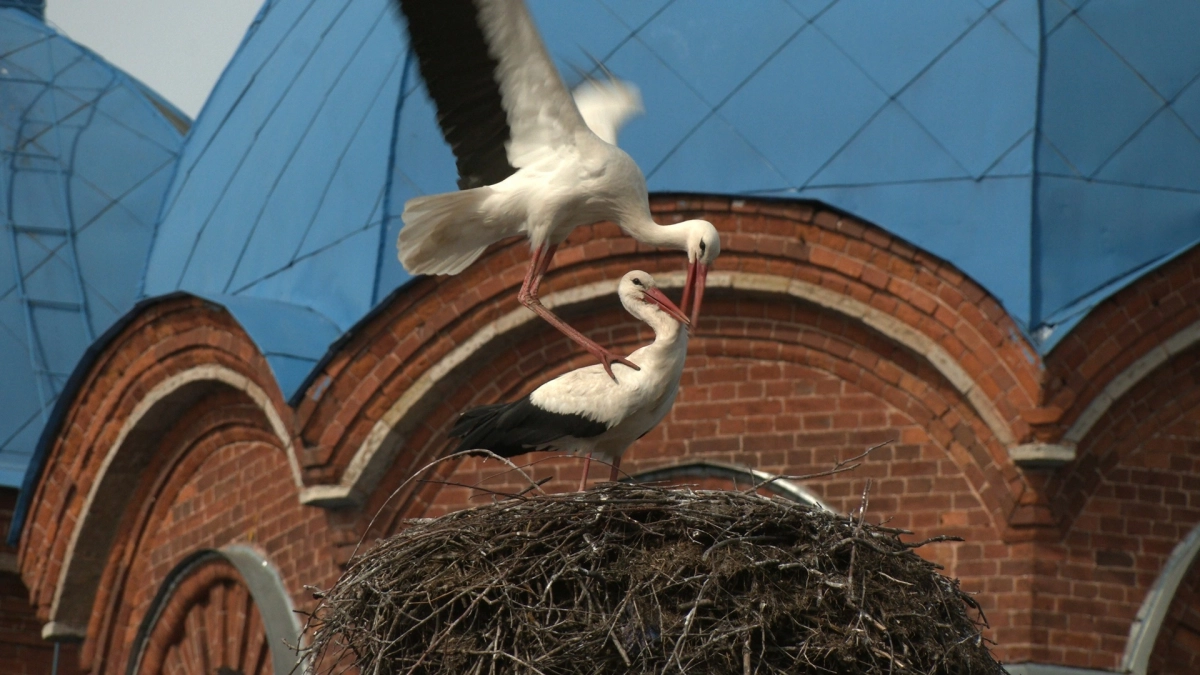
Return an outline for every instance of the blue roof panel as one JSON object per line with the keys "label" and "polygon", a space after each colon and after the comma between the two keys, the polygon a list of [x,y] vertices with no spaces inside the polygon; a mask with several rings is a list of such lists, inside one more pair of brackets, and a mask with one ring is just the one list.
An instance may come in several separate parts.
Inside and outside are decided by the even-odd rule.
{"label": "blue roof panel", "polygon": [[[627,148],[648,178],[652,177],[656,168],[712,111],[710,106],[639,39],[636,35],[613,54],[605,63],[614,72],[635,82],[640,88],[647,115],[631,120],[621,132],[620,141],[622,147]],[[654,186],[650,189],[672,189]]]}
{"label": "blue roof panel", "polygon": [[987,170],[985,177],[1000,177],[1029,176],[1033,171],[1033,161],[1034,157],[1033,146],[1034,133],[1032,129],[1008,150]]}
{"label": "blue roof panel", "polygon": [[895,0],[881,4],[870,0],[840,0],[813,23],[818,27],[891,96],[899,93],[945,50],[961,38],[986,11],[978,3],[956,0]]}
{"label": "blue roof panel", "polygon": [[[672,0],[601,0],[601,4],[611,11],[619,18],[632,30],[636,30],[642,26],[655,15],[663,10]],[[547,28],[550,24],[543,21],[540,25],[542,32],[546,32]]]}
{"label": "blue roof panel", "polygon": [[668,185],[688,185],[691,191],[719,193],[731,190],[741,192],[788,189],[789,181],[767,159],[744,139],[737,129],[719,115],[714,115],[704,122],[679,149],[668,158],[655,174],[655,182]]}
{"label": "blue roof panel", "polygon": [[[721,108],[721,114],[737,128],[786,176],[793,187],[804,185],[888,100],[888,96],[821,33],[811,27],[804,30],[747,82],[745,86]],[[815,98],[814,92],[837,91],[837,96]],[[654,109],[648,115],[660,114]]]}
{"label": "blue roof panel", "polygon": [[[973,176],[982,176],[1008,149],[1034,128],[1037,85],[1037,56],[1001,24],[990,17],[979,23],[899,96],[898,100],[931,135]],[[1010,92],[1006,99],[998,102],[992,91]]]}
{"label": "blue roof panel", "polygon": [[[717,106],[790,40],[807,23],[805,18],[783,0],[761,0],[742,4],[737,12],[724,11],[727,5],[725,0],[676,0],[648,22],[638,35],[643,42],[653,45],[656,53],[669,69],[681,78],[711,106]],[[711,17],[722,14],[722,21],[713,21]]]}
{"label": "blue roof panel", "polygon": [[801,196],[836,204],[873,222],[880,222],[887,218],[891,231],[920,247],[955,263],[961,269],[973,270],[975,280],[993,292],[1010,314],[1019,320],[1029,315],[1031,288],[1030,276],[1012,273],[1027,265],[1030,258],[1029,210],[1032,199],[1030,181],[1019,178],[945,181],[839,188],[814,188],[800,192]]}
{"label": "blue roof panel", "polygon": [[[372,306],[382,224],[379,206],[384,198],[391,132],[405,51],[403,30],[393,19],[395,12],[385,0],[334,2],[284,0],[266,5],[206,104],[180,161],[145,275],[144,293],[151,297],[183,289],[206,297],[247,298],[276,301],[322,316],[341,331],[348,328]],[[294,346],[283,352],[273,345],[278,336],[271,331],[299,320],[295,312],[266,311],[271,321],[257,321],[231,299],[227,303],[270,360],[284,354],[290,373],[299,361],[320,358],[336,334],[293,327],[289,331],[305,340],[303,349]],[[299,386],[301,378],[288,375],[282,387]]]}
{"label": "blue roof panel", "polygon": [[[1062,0],[900,1],[882,5],[862,0],[771,0],[746,6],[705,0],[582,0],[573,4],[531,0],[530,5],[550,52],[570,82],[578,81],[575,65],[590,69],[589,54],[640,87],[647,112],[622,130],[621,143],[641,165],[652,190],[816,197],[871,220],[953,262],[992,291],[1019,321],[1035,325],[1058,305],[1178,244],[1188,212],[1179,199],[1150,208],[1164,217],[1153,246],[1112,248],[1113,258],[1070,261],[1055,278],[1064,251],[1048,248],[1080,235],[1075,224],[1098,218],[1098,204],[1145,204],[1160,192],[1096,199],[1093,205],[1059,205],[1060,189],[1034,190],[1041,176],[1100,173],[1106,181],[1187,187],[1200,86],[1171,103],[1158,97],[1141,79],[1182,82],[1187,65],[1160,64],[1135,73],[1143,57],[1189,59],[1193,46],[1174,46],[1158,55],[1097,2],[1078,18]],[[408,278],[395,260],[394,242],[404,201],[414,196],[454,189],[455,166],[410,56],[387,0],[272,0],[263,11],[210,98],[179,163],[145,277],[148,296],[184,289],[202,294],[263,298],[311,309],[344,331]],[[1170,11],[1158,9],[1138,25],[1150,30]],[[1035,287],[1035,280],[1048,274],[1061,286]],[[315,340],[292,352],[316,353]],[[1119,31],[1109,45],[1095,35]],[[291,369],[310,357],[292,353]]]}
{"label": "blue roof panel", "polygon": [[1193,244],[1200,230],[1200,193],[1174,190],[1156,190],[1140,187],[1043,176],[1039,183],[1038,216],[1044,225],[1038,245],[1045,253],[1040,271],[1042,304],[1048,311],[1070,304],[1095,289],[1141,265]]}
{"label": "blue roof panel", "polygon": [[1165,99],[1173,98],[1200,73],[1200,40],[1195,39],[1197,28],[1200,24],[1200,3],[1195,2],[1109,3],[1090,3],[1079,10],[1078,19],[1085,24],[1126,61]]}
{"label": "blue roof panel", "polygon": [[1045,135],[1083,175],[1090,176],[1140,128],[1152,114],[1164,104],[1161,98],[1087,27],[1073,16],[1057,31],[1047,38],[1044,79],[1042,128]]}
{"label": "blue roof panel", "polygon": [[[1096,179],[1133,185],[1194,191],[1200,192],[1200,139],[1195,132],[1187,128],[1179,117],[1171,109],[1163,109],[1150,120],[1097,174]],[[1175,148],[1175,152],[1165,155],[1160,151],[1165,147]]]}
{"label": "blue roof panel", "polygon": [[[969,172],[953,157],[898,103],[894,101],[888,104],[849,141],[809,182],[812,187],[924,181],[969,177]],[[914,162],[911,157],[920,157],[922,161]]]}
{"label": "blue roof panel", "polygon": [[[598,2],[579,3],[556,0],[529,0],[528,4],[540,27],[542,23],[553,26],[568,24],[588,25],[587,32],[541,31],[548,52],[557,64],[568,85],[580,80],[578,69],[589,71],[595,68],[591,58],[605,58],[629,37],[629,29],[616,14]],[[413,78],[412,86],[419,85],[419,78]]]}
{"label": "blue roof panel", "polygon": [[62,37],[32,16],[14,9],[0,9],[0,174],[4,227],[0,234],[0,390],[0,485],[18,485],[53,403],[85,349],[102,329],[131,307],[169,169],[183,138],[168,118],[185,120],[173,107],[90,52]]}

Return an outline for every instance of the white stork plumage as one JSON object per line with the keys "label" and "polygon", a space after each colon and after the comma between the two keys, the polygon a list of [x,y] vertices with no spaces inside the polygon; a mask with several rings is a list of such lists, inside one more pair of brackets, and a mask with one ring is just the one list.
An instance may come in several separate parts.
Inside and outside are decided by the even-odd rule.
{"label": "white stork plumage", "polygon": [[635,270],[623,276],[617,292],[626,310],[649,325],[655,333],[654,342],[633,352],[627,359],[640,367],[640,371],[616,365],[614,381],[599,364],[568,372],[544,384],[519,401],[477,407],[461,414],[450,434],[462,439],[457,451],[486,449],[506,458],[546,448],[589,456],[580,485],[582,490],[592,455],[613,465],[612,477],[615,481],[620,460],[627,448],[657,425],[670,410],[677,395],[687,349],[686,315],[657,288],[650,274]]}
{"label": "white stork plumage", "polygon": [[614,145],[619,126],[642,105],[635,89],[622,83],[585,83],[576,106],[546,51],[523,0],[399,0],[428,91],[437,107],[439,125],[457,160],[460,191],[412,198],[405,206],[398,246],[400,262],[412,274],[456,274],[469,265],[492,243],[511,236],[525,235],[534,253],[518,299],[599,359],[611,377],[611,362],[630,364],[567,325],[540,303],[537,290],[557,248],[577,226],[610,220],[639,242],[687,251],[689,264],[682,305],[692,304],[692,323],[698,320],[708,267],[721,251],[718,233],[711,223],[699,219],[661,226],[652,220],[644,176],[630,156]]}

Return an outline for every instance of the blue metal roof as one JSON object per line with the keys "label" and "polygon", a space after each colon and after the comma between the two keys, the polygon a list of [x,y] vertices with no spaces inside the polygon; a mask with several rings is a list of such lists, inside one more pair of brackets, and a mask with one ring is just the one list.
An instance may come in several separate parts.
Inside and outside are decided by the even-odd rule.
{"label": "blue metal roof", "polygon": [[0,7],[0,208],[5,224],[0,236],[0,419],[0,486],[19,486],[46,419],[77,362],[91,342],[131,308],[137,298],[139,273],[147,256],[155,219],[181,143],[186,118],[164,101],[98,57],[48,28],[27,8],[17,9]]}
{"label": "blue metal roof", "polygon": [[[1164,0],[1148,9],[1141,3],[1046,0],[757,0],[741,3],[712,0],[529,0],[551,53],[568,76],[593,55],[641,87],[648,113],[625,128],[620,142],[644,168],[651,190],[812,198],[861,216],[952,262],[990,290],[1046,351],[1091,306],[1200,237],[1200,45],[1188,32],[1200,18],[1195,0]],[[302,371],[325,353],[333,334],[347,330],[408,277],[395,260],[394,243],[403,202],[414,195],[455,189],[454,166],[388,0],[270,0],[261,13],[195,125],[166,204],[144,282],[147,296],[182,290],[210,297],[253,299],[262,307],[232,309],[270,358],[286,395],[296,393]],[[287,316],[304,317],[315,328],[296,330]]]}
{"label": "blue metal roof", "polygon": [[44,18],[45,0],[0,0],[0,9],[7,8],[15,8],[20,9],[39,19]]}
{"label": "blue metal roof", "polygon": [[181,289],[217,301],[234,313],[266,355],[286,396],[293,394],[330,344],[374,306],[380,296],[377,282],[381,263],[392,280],[400,269],[382,231],[393,122],[406,59],[404,37],[387,0],[314,1],[310,0],[271,0],[263,8],[194,125],[164,207],[154,248],[145,274],[144,291],[149,297]]}

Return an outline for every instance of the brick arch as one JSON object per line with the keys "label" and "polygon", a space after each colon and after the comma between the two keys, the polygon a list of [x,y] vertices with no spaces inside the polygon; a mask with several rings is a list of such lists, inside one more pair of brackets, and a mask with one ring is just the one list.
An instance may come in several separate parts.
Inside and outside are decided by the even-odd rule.
{"label": "brick arch", "polygon": [[[266,363],[251,340],[224,309],[194,298],[177,296],[143,306],[108,340],[85,373],[75,393],[66,400],[67,412],[49,440],[47,458],[31,504],[19,550],[21,569],[39,615],[48,621],[44,636],[82,638],[92,610],[101,571],[116,538],[121,514],[133,505],[129,501],[142,471],[170,423],[201,398],[222,391],[233,391],[258,410],[282,446],[291,448],[287,420],[290,416]],[[299,468],[289,450],[292,480],[299,480]]]}
{"label": "brick arch", "polygon": [[[917,537],[956,533],[969,541],[926,551],[978,595],[993,626],[993,637],[1006,645],[1028,644],[1027,611],[1021,605],[1019,548],[1027,534],[1007,521],[1020,510],[994,458],[1004,450],[992,440],[977,440],[988,432],[969,404],[928,363],[859,323],[813,304],[739,295],[714,295],[702,328],[691,346],[681,397],[670,417],[631,449],[622,467],[633,474],[687,461],[725,462],[794,475],[820,471],[882,440],[896,439],[896,444],[881,449],[856,472],[802,483],[834,509],[848,512],[858,507],[866,477],[874,481],[869,515],[915,531]],[[513,399],[558,373],[590,363],[550,329],[524,339],[518,351],[496,356],[495,370],[484,370],[438,402],[362,510],[375,519],[366,540],[398,530],[408,518],[437,516],[489,498],[464,486],[479,484],[497,492],[516,493],[530,486],[495,463],[472,459],[442,465],[442,469],[392,495],[421,465],[446,447],[445,433],[458,411],[470,405]],[[577,328],[625,351],[650,339],[649,331],[614,308],[577,321]],[[542,488],[550,491],[571,490],[578,481],[580,462],[546,453],[523,457],[534,480],[550,479]],[[755,409],[763,400],[771,406],[791,399],[795,407]],[[786,340],[785,346],[767,348],[765,335]],[[838,407],[808,410],[807,406],[836,400]],[[756,432],[753,426],[771,422],[781,426]],[[715,421],[725,408],[735,411],[725,420]],[[983,468],[973,452],[991,457]],[[803,392],[789,388],[802,379]],[[1014,650],[1006,658],[1024,655]]]}
{"label": "brick arch", "polygon": [[[1166,441],[1152,440],[1177,430],[1186,436],[1192,433],[1189,428],[1200,413],[1200,344],[1168,361],[1142,379],[1108,409],[1105,414],[1080,443],[1078,460],[1047,482],[1046,492],[1060,518],[1069,525],[1084,509],[1108,474],[1116,470],[1136,456],[1157,452],[1161,456],[1166,456]],[[1173,467],[1152,467],[1157,470],[1182,471],[1192,469],[1181,465]],[[1188,455],[1186,443],[1178,448]]]}
{"label": "brick arch", "polygon": [[[722,230],[723,252],[710,279],[710,287],[730,286],[745,292],[775,294],[816,302],[914,347],[966,396],[991,428],[991,435],[1018,441],[1029,436],[1023,411],[1036,407],[1040,360],[998,303],[953,267],[865,223],[810,203],[659,197],[652,204],[660,220],[706,217]],[[484,356],[526,337],[533,317],[515,301],[529,255],[523,241],[499,246],[458,277],[422,278],[399,292],[361,326],[321,369],[296,409],[307,451],[305,465],[311,503],[361,504],[408,434],[417,433],[426,411],[422,404],[454,390],[464,380],[463,366],[490,368]],[[645,248],[607,224],[578,229],[560,250],[542,292],[563,313],[574,316],[596,309],[624,271],[642,268],[676,285],[682,281],[682,256]]]}
{"label": "brick arch", "polygon": [[1151,372],[1115,402],[1079,445],[1079,459],[1047,482],[1046,493],[1064,531],[1061,542],[1040,547],[1033,591],[1039,599],[1033,621],[1046,632],[1046,655],[1066,664],[1114,670],[1136,634],[1138,610],[1166,567],[1174,549],[1200,522],[1200,404],[1200,346],[1196,346]]}
{"label": "brick arch", "polygon": [[[838,457],[825,450],[807,455],[802,461],[784,456],[785,447],[801,449],[815,439],[791,429],[757,437],[743,426],[725,430],[697,426],[690,421],[707,414],[695,397],[709,359],[770,364],[797,364],[802,373],[820,372],[829,382],[848,382],[858,398],[869,397],[888,407],[901,426],[923,434],[946,455],[943,470],[962,477],[964,490],[973,491],[987,516],[971,523],[1004,532],[1017,507],[1009,482],[1020,484],[1017,472],[1003,466],[1004,451],[962,395],[927,362],[869,328],[826,309],[806,303],[780,302],[776,298],[718,294],[708,303],[708,318],[690,346],[681,397],[660,431],[653,431],[633,452],[638,470],[648,470],[689,457],[744,464],[765,470],[804,473],[828,468]],[[452,391],[440,396],[423,414],[420,430],[407,436],[403,451],[363,511],[372,514],[386,505],[391,515],[380,519],[371,535],[394,530],[398,518],[420,515],[407,505],[411,498],[427,504],[438,498],[410,486],[408,492],[393,498],[391,493],[419,468],[447,447],[446,433],[457,413],[468,406],[518,398],[545,380],[590,362],[555,332],[544,329],[501,356]],[[649,330],[616,308],[578,321],[576,326],[603,342],[628,351],[651,339]],[[850,412],[851,419],[835,431],[843,437],[834,443],[854,455],[873,444],[895,437],[887,420],[873,415],[871,433],[847,434],[861,418]],[[770,424],[769,416],[798,415],[798,410],[784,408],[786,396],[774,395],[771,409],[747,415],[751,423]],[[578,465],[569,462],[546,468],[557,478],[550,486],[562,490],[578,479]],[[730,448],[730,438],[750,437],[763,448],[748,455]],[[759,377],[732,376],[727,386],[757,386]],[[861,484],[852,495],[848,489],[834,496],[843,502],[861,493]],[[919,461],[908,447],[903,462]],[[937,468],[936,462],[923,458],[921,468]],[[713,403],[711,414],[720,414],[722,403]],[[892,450],[884,449],[878,456],[892,458]],[[889,484],[886,489],[902,491],[902,485]],[[834,507],[848,511],[851,505],[840,503]],[[461,495],[448,501],[466,504]],[[468,473],[481,471],[474,463]],[[733,405],[748,406],[744,399]]]}
{"label": "brick arch", "polygon": [[1127,650],[1124,665],[1132,675],[1144,675],[1149,672],[1158,675],[1188,675],[1200,672],[1200,558],[1193,557],[1190,567],[1179,581],[1164,612],[1152,648],[1144,662],[1135,661]]}
{"label": "brick arch", "polygon": [[1135,385],[1173,357],[1200,342],[1200,246],[1196,246],[1161,267],[1146,274],[1093,309],[1045,358],[1045,405],[1035,433],[1047,440],[1061,440],[1073,444],[1080,443],[1101,420],[1113,404]]}
{"label": "brick arch", "polygon": [[234,564],[216,551],[203,551],[184,561],[164,583],[135,643],[126,671],[129,675],[154,674],[165,672],[221,673],[225,669],[245,675],[268,675],[273,672],[287,672],[288,665],[285,661],[283,671],[272,662],[272,645],[267,628],[251,591]]}
{"label": "brick arch", "polygon": [[122,663],[128,659],[130,632],[153,608],[149,596],[160,583],[167,584],[174,573],[166,570],[196,548],[213,549],[229,546],[230,536],[217,536],[203,528],[179,527],[179,522],[197,514],[192,500],[211,505],[215,491],[220,489],[222,501],[245,498],[230,491],[228,481],[217,484],[210,480],[202,480],[214,493],[206,495],[195,489],[220,452],[240,454],[248,466],[257,460],[266,475],[277,476],[280,469],[287,471],[283,450],[259,409],[237,391],[216,390],[198,399],[173,420],[172,426],[157,443],[157,450],[140,472],[124,512],[111,517],[116,521],[117,536],[102,567],[81,656],[83,661],[96,667],[108,663]]}

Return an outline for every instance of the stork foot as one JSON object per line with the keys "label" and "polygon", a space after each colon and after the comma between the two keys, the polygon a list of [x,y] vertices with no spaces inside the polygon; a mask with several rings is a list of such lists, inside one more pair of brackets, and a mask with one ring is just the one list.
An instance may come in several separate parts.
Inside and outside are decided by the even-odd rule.
{"label": "stork foot", "polygon": [[612,369],[612,364],[617,363],[628,367],[636,371],[640,371],[640,367],[636,364],[623,357],[621,357],[608,350],[598,346],[594,349],[588,349],[602,364],[606,373],[610,376],[614,382],[619,382]]}

